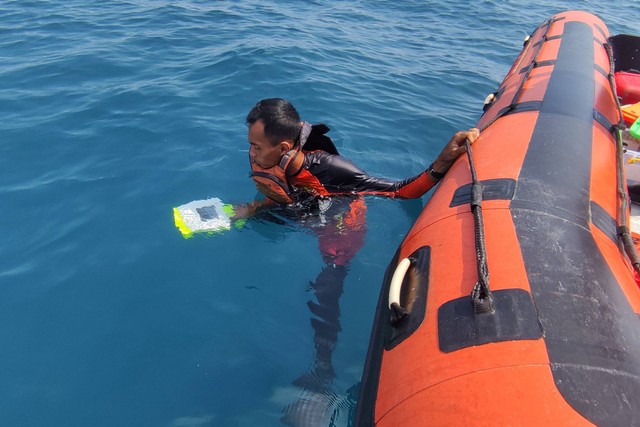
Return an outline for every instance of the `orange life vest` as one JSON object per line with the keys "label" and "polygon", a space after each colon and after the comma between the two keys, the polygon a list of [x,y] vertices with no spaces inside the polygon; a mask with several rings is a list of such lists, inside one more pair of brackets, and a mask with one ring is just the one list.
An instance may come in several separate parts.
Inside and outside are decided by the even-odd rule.
{"label": "orange life vest", "polygon": [[321,150],[333,154],[339,154],[331,138],[325,135],[330,129],[324,124],[313,125],[304,122],[298,139],[293,149],[283,156],[279,164],[270,168],[262,168],[251,161],[251,177],[254,181],[258,190],[266,196],[278,203],[285,204],[294,203],[296,189],[290,184],[289,179],[300,173],[304,165],[305,152]]}

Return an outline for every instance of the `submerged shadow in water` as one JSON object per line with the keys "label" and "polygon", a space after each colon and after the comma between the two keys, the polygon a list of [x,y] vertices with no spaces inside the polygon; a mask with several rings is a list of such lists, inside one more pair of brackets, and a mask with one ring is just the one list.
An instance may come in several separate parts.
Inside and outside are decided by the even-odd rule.
{"label": "submerged shadow in water", "polygon": [[[311,315],[310,323],[313,330],[314,354],[308,369],[291,383],[297,392],[293,402],[283,408],[281,420],[286,425],[300,427],[351,426],[358,396],[359,382],[343,393],[338,393],[332,385],[336,375],[333,365],[333,353],[337,345],[340,329],[340,301],[351,260],[363,246],[366,233],[366,207],[364,198],[359,196],[316,199],[308,204],[287,207],[277,206],[261,212],[254,218],[263,223],[274,223],[297,230],[302,229],[313,232],[318,239],[319,249],[325,264],[314,281],[310,283],[309,289],[313,291],[314,299],[307,302]],[[404,200],[400,207],[413,223],[422,209],[422,200]],[[275,235],[272,226],[263,231],[259,225],[253,229],[275,240],[283,237],[282,228]]]}
{"label": "submerged shadow in water", "polygon": [[334,425],[335,417],[347,415],[355,405],[356,392],[347,393],[346,397],[337,393],[331,384],[336,377],[332,359],[341,328],[339,302],[344,288],[344,284],[349,268],[349,263],[363,245],[366,232],[366,206],[362,197],[355,198],[337,198],[322,201],[314,221],[306,221],[305,226],[313,230],[318,239],[320,249],[325,265],[314,281],[309,284],[316,300],[306,302],[312,315],[310,321],[314,334],[314,357],[307,371],[295,379],[292,383],[300,392],[295,401],[283,409],[282,423],[292,426],[321,426]]}

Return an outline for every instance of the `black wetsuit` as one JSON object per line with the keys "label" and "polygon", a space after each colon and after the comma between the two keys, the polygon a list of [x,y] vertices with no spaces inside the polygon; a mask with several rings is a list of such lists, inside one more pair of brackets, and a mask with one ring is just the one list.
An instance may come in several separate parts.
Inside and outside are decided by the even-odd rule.
{"label": "black wetsuit", "polygon": [[327,196],[345,194],[369,194],[389,197],[410,198],[417,198],[422,196],[436,184],[428,175],[426,171],[413,177],[399,181],[373,177],[369,175],[346,158],[323,151],[304,152],[305,157],[303,167],[298,174],[289,178],[289,184],[297,190],[302,190],[317,196]]}

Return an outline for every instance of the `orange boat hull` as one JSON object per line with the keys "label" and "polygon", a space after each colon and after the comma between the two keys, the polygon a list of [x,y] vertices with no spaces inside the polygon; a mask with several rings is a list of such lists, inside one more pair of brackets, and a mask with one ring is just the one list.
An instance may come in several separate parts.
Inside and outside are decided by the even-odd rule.
{"label": "orange boat hull", "polygon": [[[621,203],[617,188],[615,127],[622,120],[609,80],[610,68],[606,25],[589,13],[571,11],[555,15],[535,30],[477,124],[483,132],[472,148],[477,175],[484,188],[483,209],[487,264],[496,312],[475,315],[470,295],[478,279],[473,217],[469,203],[471,178],[469,160],[464,156],[457,160],[432,196],[391,262],[384,280],[363,377],[357,412],[357,425],[399,426],[422,425],[566,425],[640,425],[640,291],[634,280],[632,268],[617,239],[617,226]],[[412,264],[403,280],[399,304],[410,312],[407,318],[392,324],[389,303],[390,282],[400,260],[409,258]]]}

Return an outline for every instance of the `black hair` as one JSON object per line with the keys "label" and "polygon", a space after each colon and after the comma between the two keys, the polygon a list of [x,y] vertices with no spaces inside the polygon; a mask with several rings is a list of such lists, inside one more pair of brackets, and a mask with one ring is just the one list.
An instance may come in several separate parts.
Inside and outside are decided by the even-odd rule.
{"label": "black hair", "polygon": [[289,101],[279,98],[262,99],[255,105],[246,117],[246,122],[249,127],[261,119],[264,124],[264,129],[265,135],[274,146],[285,139],[296,144],[302,127],[299,114],[295,108]]}

